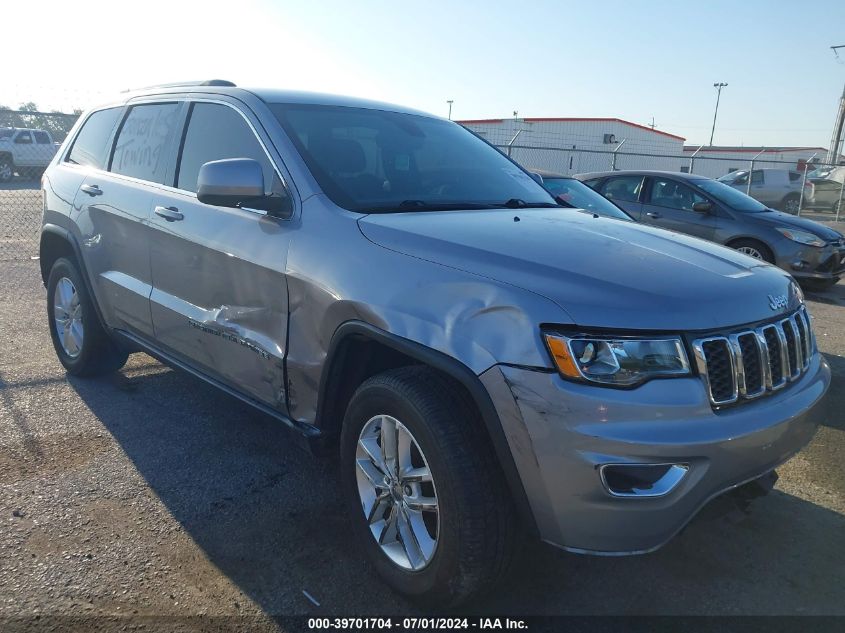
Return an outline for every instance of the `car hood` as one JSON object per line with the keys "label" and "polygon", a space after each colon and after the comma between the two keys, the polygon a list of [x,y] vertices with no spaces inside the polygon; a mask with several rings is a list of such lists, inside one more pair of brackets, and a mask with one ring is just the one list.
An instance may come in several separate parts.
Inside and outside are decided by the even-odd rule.
{"label": "car hood", "polygon": [[[499,210],[400,213],[368,215],[358,221],[362,232],[372,242],[395,251],[505,283],[542,295],[558,304],[577,326],[671,331],[716,329],[768,319],[795,307],[801,299],[800,291],[790,276],[779,269],[716,244],[653,227],[561,209],[524,209],[514,212]],[[772,311],[769,296],[787,295],[788,308]]]}
{"label": "car hood", "polygon": [[774,226],[783,226],[806,231],[818,236],[827,241],[832,241],[840,239],[843,237],[841,233],[821,223],[779,211],[773,210],[754,214],[745,214],[745,217],[752,217],[756,221]]}

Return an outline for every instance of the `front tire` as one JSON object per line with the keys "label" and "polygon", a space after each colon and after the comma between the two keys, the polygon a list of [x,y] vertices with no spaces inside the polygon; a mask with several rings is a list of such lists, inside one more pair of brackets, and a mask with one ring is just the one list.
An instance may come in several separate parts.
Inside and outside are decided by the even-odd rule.
{"label": "front tire", "polygon": [[457,605],[488,589],[504,574],[514,556],[516,521],[504,478],[477,413],[460,387],[428,368],[416,366],[392,370],[368,379],[355,392],[345,415],[341,437],[341,485],[356,537],[379,574],[393,589],[418,602],[443,608]]}
{"label": "front tire", "polygon": [[774,263],[774,257],[770,249],[764,244],[755,240],[747,239],[742,239],[729,244],[729,246],[749,256],[766,262],[772,264]]}
{"label": "front tire", "polygon": [[69,374],[80,376],[93,376],[115,371],[125,364],[128,354],[117,346],[110,338],[100,323],[90,296],[74,261],[61,257],[52,266],[47,285],[47,303],[49,328],[56,355]]}

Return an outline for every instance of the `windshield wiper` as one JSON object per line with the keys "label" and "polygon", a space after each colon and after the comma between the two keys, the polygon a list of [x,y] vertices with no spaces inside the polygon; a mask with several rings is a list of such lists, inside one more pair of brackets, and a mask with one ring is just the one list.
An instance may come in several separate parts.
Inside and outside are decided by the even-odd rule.
{"label": "windshield wiper", "polygon": [[555,203],[539,202],[534,202],[530,203],[518,198],[512,198],[504,202],[502,206],[506,208],[516,209],[523,208],[555,208],[561,206]]}
{"label": "windshield wiper", "polygon": [[436,211],[459,210],[475,210],[496,208],[499,205],[494,205],[483,203],[461,201],[449,202],[430,202],[422,200],[411,199],[400,202],[368,207],[359,211],[366,213],[393,212],[400,211]]}

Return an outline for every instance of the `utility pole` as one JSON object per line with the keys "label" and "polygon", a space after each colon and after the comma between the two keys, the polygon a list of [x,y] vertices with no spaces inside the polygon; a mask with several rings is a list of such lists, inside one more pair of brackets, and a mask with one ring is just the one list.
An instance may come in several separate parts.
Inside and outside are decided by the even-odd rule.
{"label": "utility pole", "polygon": [[455,100],[447,100],[448,108],[448,119],[451,120],[452,110],[452,105],[454,101]]}
{"label": "utility pole", "polygon": [[709,144],[711,147],[713,144],[713,139],[715,130],[715,126],[717,117],[721,91],[723,87],[725,87],[729,84],[720,82],[718,83],[714,83],[713,85],[717,90],[717,98],[712,128],[711,131],[710,143]]}
{"label": "utility pole", "polygon": [[[829,152],[827,158],[827,162],[832,165],[837,165],[841,150],[840,145],[843,141],[843,131],[845,131],[845,88],[843,88],[843,92],[840,99],[838,112],[836,118]],[[835,57],[839,57],[837,50],[845,48],[845,45],[829,47],[833,50]]]}
{"label": "utility pole", "polygon": [[652,120],[650,125],[648,126],[653,130],[654,130],[656,126],[654,117],[652,117]]}

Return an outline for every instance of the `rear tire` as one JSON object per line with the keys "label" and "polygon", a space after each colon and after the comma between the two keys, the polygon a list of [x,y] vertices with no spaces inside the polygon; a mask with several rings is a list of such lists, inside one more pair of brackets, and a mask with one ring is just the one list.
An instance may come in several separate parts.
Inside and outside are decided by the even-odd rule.
{"label": "rear tire", "polygon": [[800,196],[796,194],[788,194],[783,200],[780,206],[781,210],[785,212],[790,214],[797,215],[800,208]]}
{"label": "rear tire", "polygon": [[115,344],[101,325],[90,296],[75,262],[66,258],[59,258],[53,265],[48,279],[47,290],[48,321],[51,338],[58,358],[69,374],[80,376],[93,376],[116,371],[124,365],[129,355]]}
{"label": "rear tire", "polygon": [[764,244],[758,241],[750,239],[741,239],[729,244],[729,246],[749,256],[769,263],[774,265],[774,257],[770,249]]}
{"label": "rear tire", "polygon": [[[513,506],[503,476],[479,416],[464,392],[455,383],[424,366],[398,368],[367,379],[355,392],[346,413],[341,436],[341,486],[357,540],[382,578],[396,591],[420,603],[444,608],[458,605],[490,588],[505,574],[513,558],[517,526]],[[403,539],[401,520],[403,508],[412,508],[419,495],[428,498],[429,516],[425,523],[426,532]],[[400,476],[383,475],[392,462],[400,473],[425,468],[431,480],[428,491],[412,490]],[[416,454],[416,463],[403,467],[401,456],[393,462],[381,452],[383,438],[396,437],[396,446],[411,446],[406,451],[398,450],[396,455],[407,455],[408,465]],[[398,517],[395,530],[389,531],[395,507]]]}
{"label": "rear tire", "polygon": [[12,178],[14,174],[14,165],[11,159],[7,156],[0,156],[0,182],[9,182]]}

